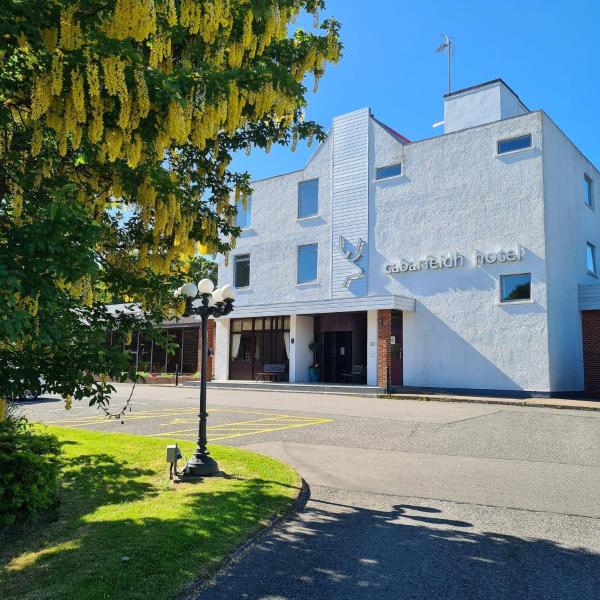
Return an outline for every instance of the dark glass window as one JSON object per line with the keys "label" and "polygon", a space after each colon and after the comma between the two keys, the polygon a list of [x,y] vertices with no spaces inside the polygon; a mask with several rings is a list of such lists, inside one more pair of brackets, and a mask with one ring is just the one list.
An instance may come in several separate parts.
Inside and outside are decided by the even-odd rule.
{"label": "dark glass window", "polygon": [[402,175],[402,168],[401,164],[396,164],[394,165],[390,165],[385,167],[377,168],[376,171],[376,179],[378,180]]}
{"label": "dark glass window", "polygon": [[589,273],[596,275],[596,255],[595,250],[596,250],[594,245],[588,242],[586,250],[586,257],[587,269]]}
{"label": "dark glass window", "polygon": [[297,283],[302,283],[317,280],[317,268],[318,248],[318,244],[309,244],[307,245],[302,245],[298,247],[297,281]]}
{"label": "dark glass window", "polygon": [[245,208],[241,201],[237,203],[236,226],[242,228],[247,228],[251,226],[251,209],[252,199],[248,197]]}
{"label": "dark glass window", "polygon": [[510,152],[531,147],[531,136],[532,135],[528,134],[523,136],[498,141],[497,146],[497,153],[501,154]]}
{"label": "dark glass window", "polygon": [[318,214],[318,178],[310,180],[299,182],[298,191],[298,218],[302,218]]}
{"label": "dark glass window", "polygon": [[250,254],[245,254],[243,255],[238,255],[234,257],[234,287],[239,288],[248,287],[250,282]]}
{"label": "dark glass window", "polygon": [[522,273],[524,274],[504,275],[500,277],[501,291],[501,302],[510,302],[527,300],[531,299],[531,273]]}
{"label": "dark glass window", "polygon": [[589,207],[593,207],[593,183],[591,178],[585,175],[583,185],[584,183],[584,201]]}

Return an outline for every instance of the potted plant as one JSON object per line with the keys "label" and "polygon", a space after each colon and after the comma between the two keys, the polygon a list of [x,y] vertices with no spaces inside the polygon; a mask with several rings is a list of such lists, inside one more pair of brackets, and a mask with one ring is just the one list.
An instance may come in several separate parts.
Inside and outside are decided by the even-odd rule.
{"label": "potted plant", "polygon": [[317,360],[317,354],[321,347],[321,344],[318,342],[311,342],[309,345],[309,350],[313,352],[313,361],[309,368],[309,381],[312,383],[318,383],[320,380],[320,366]]}
{"label": "potted plant", "polygon": [[318,383],[320,380],[320,366],[318,363],[314,362],[309,367],[309,381],[312,383]]}

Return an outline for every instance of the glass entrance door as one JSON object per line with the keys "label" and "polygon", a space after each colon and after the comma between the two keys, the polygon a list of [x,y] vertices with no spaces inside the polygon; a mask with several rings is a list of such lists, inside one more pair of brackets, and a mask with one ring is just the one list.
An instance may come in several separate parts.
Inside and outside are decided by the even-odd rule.
{"label": "glass entrance door", "polygon": [[342,373],[350,373],[352,366],[352,332],[346,331],[339,331],[335,332],[325,332],[323,335],[323,382],[328,383],[343,383]]}

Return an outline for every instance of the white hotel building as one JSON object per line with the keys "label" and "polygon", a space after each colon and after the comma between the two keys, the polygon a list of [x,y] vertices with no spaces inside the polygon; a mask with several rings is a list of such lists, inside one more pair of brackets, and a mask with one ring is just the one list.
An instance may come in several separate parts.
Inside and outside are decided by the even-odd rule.
{"label": "white hotel building", "polygon": [[367,385],[538,393],[593,391],[600,387],[600,308],[600,289],[596,251],[600,243],[600,173],[542,110],[530,111],[501,79],[445,95],[443,136],[412,142],[376,119],[367,107],[335,118],[328,136],[301,170],[254,182],[251,204],[238,215],[244,230],[228,263],[219,261],[219,285],[234,283],[238,293],[234,313],[216,322],[214,375],[216,380],[255,379],[267,364],[283,364],[285,382],[309,382],[309,365],[317,360],[322,383],[340,383],[353,366],[360,367]]}

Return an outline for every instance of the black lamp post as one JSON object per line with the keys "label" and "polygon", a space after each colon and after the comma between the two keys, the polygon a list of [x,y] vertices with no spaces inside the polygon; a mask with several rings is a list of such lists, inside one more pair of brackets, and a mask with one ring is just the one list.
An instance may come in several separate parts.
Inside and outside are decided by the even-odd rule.
{"label": "black lamp post", "polygon": [[175,292],[176,296],[184,296],[188,304],[190,313],[199,316],[201,320],[201,371],[200,396],[199,430],[196,450],[180,477],[183,481],[213,475],[219,472],[218,464],[209,454],[207,447],[207,420],[206,393],[208,350],[207,330],[209,317],[219,317],[227,315],[233,311],[233,304],[235,297],[235,287],[227,285],[220,289],[214,290],[214,284],[208,279],[202,279],[197,286],[193,283],[186,283]]}

